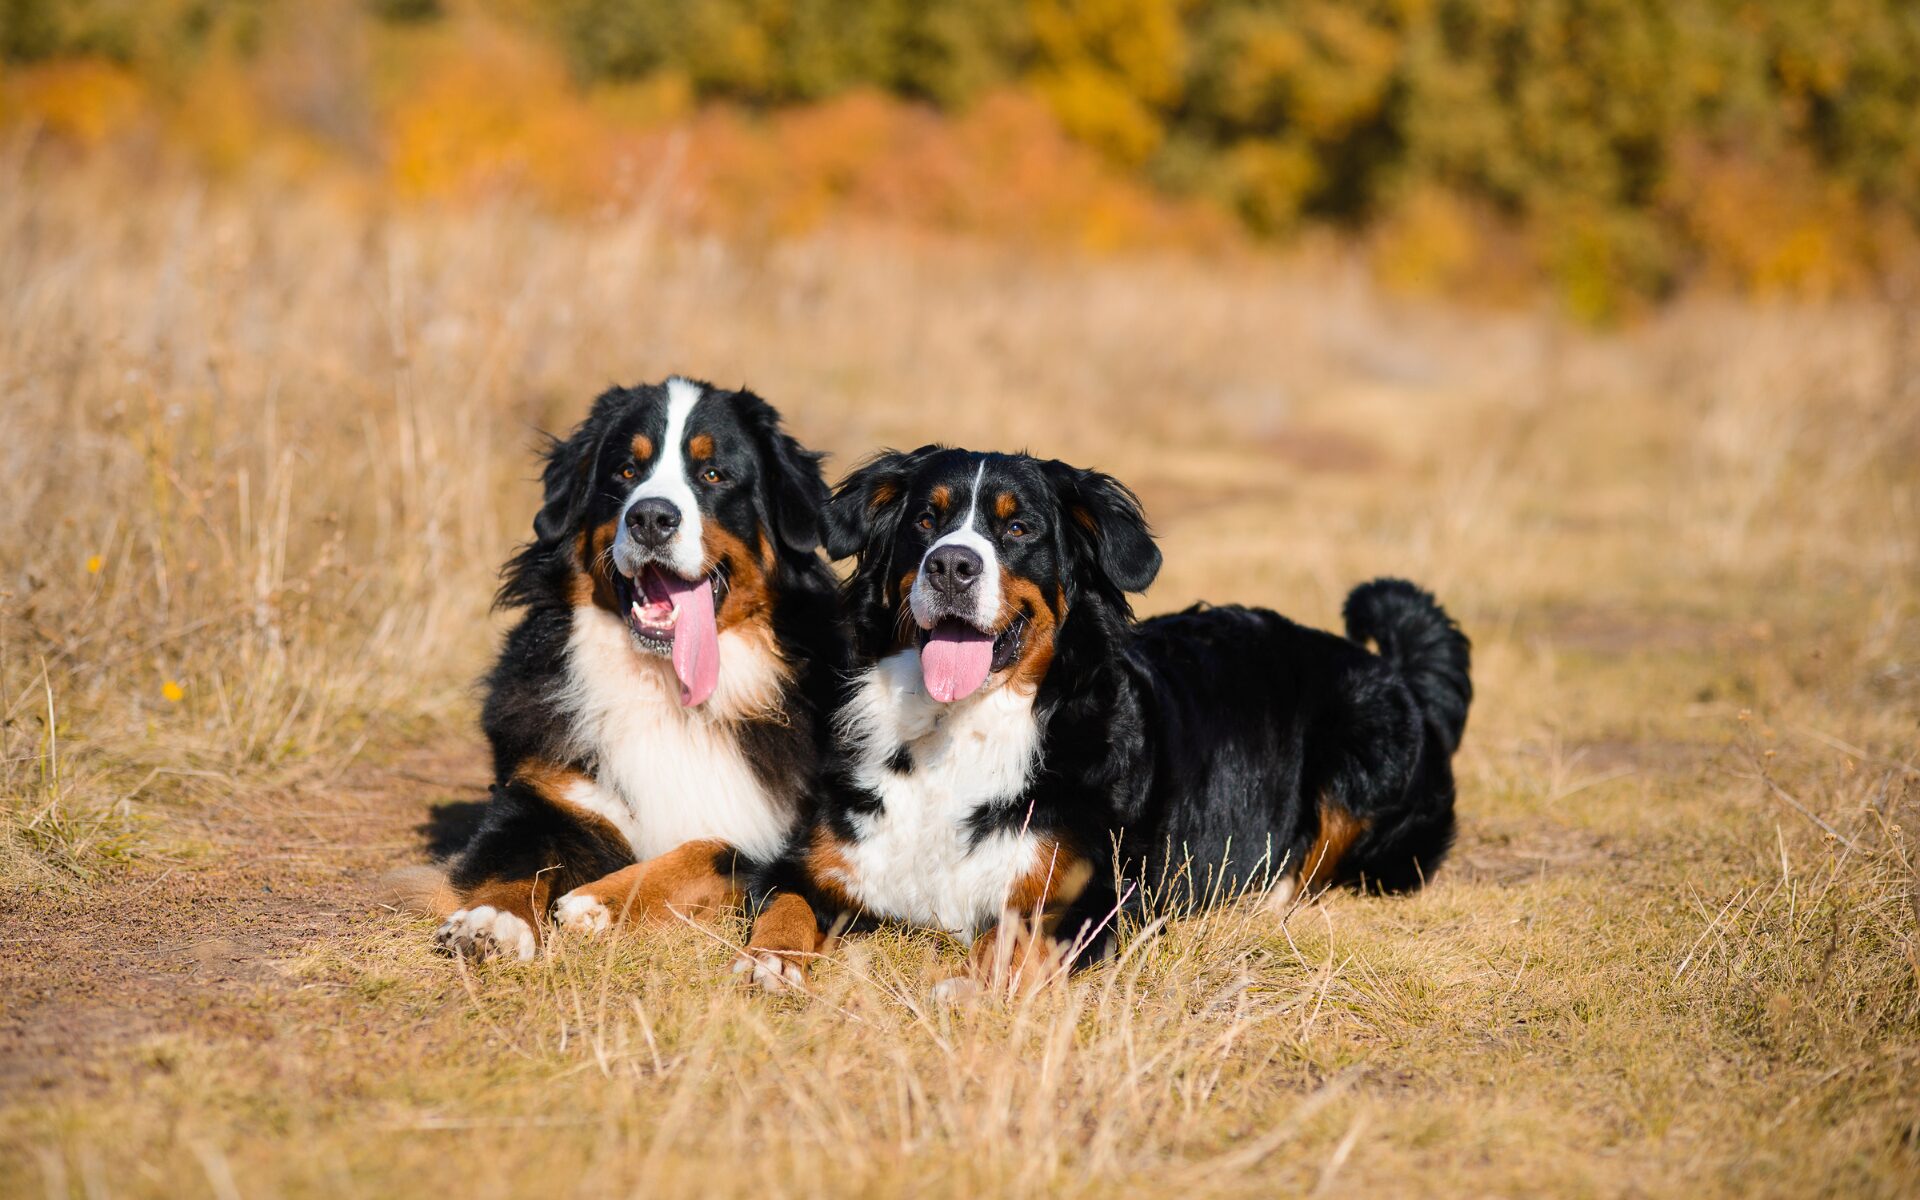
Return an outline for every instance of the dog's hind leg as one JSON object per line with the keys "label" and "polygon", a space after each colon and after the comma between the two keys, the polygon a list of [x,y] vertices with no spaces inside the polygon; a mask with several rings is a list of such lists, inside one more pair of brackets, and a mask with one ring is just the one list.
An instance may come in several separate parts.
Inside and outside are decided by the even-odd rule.
{"label": "dog's hind leg", "polygon": [[482,826],[452,866],[447,880],[458,905],[433,938],[439,950],[478,961],[493,958],[532,959],[541,939],[541,919],[553,895],[631,863],[631,850],[617,829],[566,801],[569,789],[587,776],[575,769],[530,761],[521,765],[505,783],[497,786]]}

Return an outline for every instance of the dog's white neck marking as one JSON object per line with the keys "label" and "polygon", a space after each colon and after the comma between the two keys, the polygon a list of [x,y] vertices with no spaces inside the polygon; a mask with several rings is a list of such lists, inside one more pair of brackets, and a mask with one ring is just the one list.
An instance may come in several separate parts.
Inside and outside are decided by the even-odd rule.
{"label": "dog's white neck marking", "polygon": [[743,718],[777,712],[787,671],[768,640],[733,628],[719,634],[720,673],[716,690],[704,705],[686,709],[679,702],[680,685],[667,658],[635,651],[626,622],[595,605],[575,609],[564,680],[553,698],[572,734],[564,754],[591,764],[594,784],[578,784],[569,800],[609,821],[625,836],[642,862],[698,838],[722,838],[749,856],[768,860],[782,850],[794,814],[765,788],[740,747],[735,723]]}
{"label": "dog's white neck marking", "polygon": [[629,545],[631,539],[625,515],[640,500],[658,497],[670,501],[680,512],[681,524],[666,548],[665,563],[677,576],[696,581],[706,567],[702,513],[688,473],[684,449],[688,420],[704,394],[701,386],[676,376],[665,383],[668,400],[667,422],[651,471],[627,499],[618,522],[615,541],[615,562],[630,562],[640,554]]}
{"label": "dog's white neck marking", "polygon": [[[1013,885],[1039,863],[1039,838],[1021,828],[994,833],[976,841],[970,819],[981,809],[1012,804],[1024,790],[1038,762],[1041,736],[1031,697],[1005,687],[993,688],[951,704],[941,704],[926,694],[917,650],[904,650],[865,670],[852,699],[836,718],[839,736],[852,761],[854,781],[882,801],[879,812],[855,817],[856,839],[844,848],[850,870],[839,882],[873,914],[916,922],[970,937],[997,922]],[[903,747],[912,758],[910,770],[896,772],[893,761]]]}
{"label": "dog's white neck marking", "polygon": [[934,601],[927,584],[926,560],[937,550],[948,545],[959,545],[974,551],[981,559],[981,577],[976,585],[974,622],[980,629],[990,629],[998,618],[1001,604],[1001,583],[996,549],[992,541],[975,527],[987,459],[982,455],[973,484],[965,517],[956,527],[935,541],[924,554],[909,595],[909,606],[916,621],[924,628],[931,628]]}

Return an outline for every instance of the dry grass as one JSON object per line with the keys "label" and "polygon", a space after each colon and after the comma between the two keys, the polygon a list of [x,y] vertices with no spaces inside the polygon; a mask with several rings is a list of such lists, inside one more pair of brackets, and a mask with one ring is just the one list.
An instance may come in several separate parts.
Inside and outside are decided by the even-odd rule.
{"label": "dry grass", "polygon": [[[646,220],[559,226],[516,212],[365,215],[313,196],[229,193],[78,170],[23,177],[17,158],[0,169],[0,913],[0,1192],[98,1196],[669,1194],[1269,1194],[1912,1195],[1920,1180],[1920,411],[1883,311],[1684,307],[1627,336],[1588,340],[1539,319],[1393,307],[1339,264],[1048,261],[842,233],[748,254]],[[468,974],[428,953],[427,923],[373,902],[378,872],[420,858],[432,807],[476,799],[484,779],[469,684],[492,648],[491,574],[531,514],[531,430],[569,423],[599,385],[681,370],[760,387],[841,466],[880,443],[1031,447],[1114,470],[1140,488],[1169,557],[1149,612],[1203,597],[1261,602],[1327,624],[1352,581],[1389,570],[1432,584],[1475,637],[1478,699],[1461,759],[1463,843],[1431,889],[1405,901],[1336,896],[1281,917],[1238,908],[1134,942],[1126,961],[1029,1003],[932,1009],[927,981],[959,948],[907,931],[866,939],[817,973],[817,997],[771,1001],[721,983],[735,926],[557,949],[535,965]]]}

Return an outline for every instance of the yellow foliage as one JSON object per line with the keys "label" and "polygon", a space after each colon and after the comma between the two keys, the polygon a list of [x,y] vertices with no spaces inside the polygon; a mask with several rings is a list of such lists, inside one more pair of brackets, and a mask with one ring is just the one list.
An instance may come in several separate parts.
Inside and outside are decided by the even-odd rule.
{"label": "yellow foliage", "polygon": [[1421,294],[1439,294],[1450,291],[1473,265],[1477,250],[1475,231],[1469,215],[1454,197],[1436,188],[1421,188],[1405,199],[1374,240],[1373,265],[1377,276],[1393,290]]}
{"label": "yellow foliage", "polygon": [[129,128],[141,117],[148,99],[140,81],[125,69],[97,59],[72,59],[10,70],[0,91],[0,108],[10,120],[37,124],[49,132],[88,147],[96,146]]}
{"label": "yellow foliage", "polygon": [[[1743,57],[1666,45],[1632,0],[1610,0],[1598,25],[1517,5],[1436,7],[1427,0],[1228,0],[1013,0],[858,10],[848,1],[574,0],[576,38],[554,37],[547,0],[442,3],[435,21],[384,22],[361,4],[262,6],[157,0],[152,5],[101,5],[59,45],[9,54],[121,54],[131,68],[100,57],[54,58],[0,73],[0,124],[28,125],[68,148],[110,147],[138,130],[142,152],[184,150],[198,168],[296,179],[301,185],[444,202],[513,192],[563,210],[664,202],[677,219],[731,233],[782,235],[844,218],[1099,248],[1224,242],[1231,217],[1258,233],[1289,234],[1309,215],[1365,227],[1375,270],[1394,289],[1511,295],[1521,275],[1554,282],[1575,314],[1606,321],[1697,279],[1744,290],[1820,298],[1858,288],[1887,268],[1920,207],[1910,147],[1920,133],[1891,38],[1901,27],[1868,23],[1816,44],[1772,25],[1762,96]],[[583,62],[624,21],[628,59]],[[1753,137],[1730,116],[1681,118],[1679,104],[1752,112]],[[1831,106],[1818,138],[1802,127],[1815,100]],[[1894,0],[1870,0],[1860,13],[1892,13]]]}
{"label": "yellow foliage", "polygon": [[1522,304],[1538,295],[1539,259],[1509,225],[1457,193],[1433,184],[1412,189],[1378,224],[1368,241],[1370,263],[1375,277],[1392,292],[1431,297],[1468,298],[1488,304]]}
{"label": "yellow foliage", "polygon": [[1265,20],[1249,19],[1233,54],[1220,56],[1221,92],[1217,102],[1223,114],[1243,123],[1257,120],[1274,80],[1287,78],[1301,69],[1310,55],[1304,36],[1290,21],[1273,18]]}
{"label": "yellow foliage", "polygon": [[1310,150],[1299,142],[1246,139],[1228,153],[1227,168],[1231,189],[1243,218],[1258,230],[1271,233],[1292,227],[1305,200],[1318,181],[1318,166]]}
{"label": "yellow foliage", "polygon": [[1185,71],[1185,39],[1178,0],[1034,0],[1031,11],[1034,34],[1044,65],[1036,72],[1035,83],[1066,130],[1122,163],[1136,166],[1150,157],[1163,141],[1164,129],[1159,111],[1179,101]]}
{"label": "yellow foliage", "polygon": [[614,124],[632,127],[651,127],[685,119],[694,112],[696,101],[692,83],[683,72],[664,71],[644,79],[597,84],[588,91],[587,100],[597,117]]}
{"label": "yellow foliage", "polygon": [[1164,133],[1156,117],[1125,87],[1123,81],[1109,70],[1086,61],[1077,61],[1040,74],[1034,82],[1063,126],[1072,135],[1097,148],[1122,164],[1137,165],[1147,160],[1159,146]]}
{"label": "yellow foliage", "polygon": [[1384,101],[1390,76],[1400,53],[1400,42],[1393,31],[1373,22],[1346,3],[1320,3],[1309,8],[1304,24],[1323,48],[1323,54],[1306,58],[1300,65],[1301,85],[1293,91],[1292,117],[1313,137],[1328,142],[1345,134],[1356,125],[1376,114]]}
{"label": "yellow foliage", "polygon": [[1185,37],[1181,22],[1179,0],[1034,0],[1031,11],[1035,39],[1045,59],[1059,68],[1088,63],[1105,67],[1114,75],[1116,84],[1143,103],[1165,106],[1178,100],[1185,68]]}

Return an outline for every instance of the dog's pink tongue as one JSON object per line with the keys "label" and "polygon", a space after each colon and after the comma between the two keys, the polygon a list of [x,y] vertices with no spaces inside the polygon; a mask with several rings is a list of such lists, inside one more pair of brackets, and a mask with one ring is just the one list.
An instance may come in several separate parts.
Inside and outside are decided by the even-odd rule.
{"label": "dog's pink tongue", "polygon": [[717,685],[719,661],[715,607],[711,581],[704,577],[697,583],[689,583],[669,576],[664,580],[668,594],[678,606],[672,648],[672,663],[682,685],[681,700],[684,707],[698,706],[709,698]]}
{"label": "dog's pink tongue", "polygon": [[923,678],[929,693],[937,702],[950,703],[972,694],[985,682],[991,667],[993,638],[959,621],[947,620],[936,625],[920,653]]}

